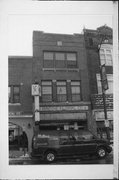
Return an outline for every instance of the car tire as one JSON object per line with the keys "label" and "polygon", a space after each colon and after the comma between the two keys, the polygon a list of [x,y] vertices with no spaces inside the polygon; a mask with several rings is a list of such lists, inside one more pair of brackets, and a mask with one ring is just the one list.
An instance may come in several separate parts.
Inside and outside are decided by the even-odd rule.
{"label": "car tire", "polygon": [[99,147],[97,150],[97,154],[98,158],[104,158],[107,154],[106,149],[103,147]]}
{"label": "car tire", "polygon": [[53,151],[47,151],[45,154],[45,161],[49,163],[51,163],[55,161],[56,157],[56,153]]}

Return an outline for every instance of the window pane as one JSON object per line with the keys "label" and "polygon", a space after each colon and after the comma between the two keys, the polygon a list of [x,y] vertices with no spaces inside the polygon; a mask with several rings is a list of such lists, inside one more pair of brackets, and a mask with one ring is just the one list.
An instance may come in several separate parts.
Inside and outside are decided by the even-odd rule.
{"label": "window pane", "polygon": [[72,94],[79,94],[80,92],[80,88],[78,87],[72,87]]}
{"label": "window pane", "polygon": [[44,52],[44,60],[53,60],[53,52]]}
{"label": "window pane", "polygon": [[57,87],[57,94],[66,94],[66,87]]}
{"label": "window pane", "polygon": [[78,81],[72,81],[71,83],[72,87],[73,85],[76,86],[80,85],[80,82]]}
{"label": "window pane", "polygon": [[52,85],[52,82],[50,81],[42,81],[42,85]]}
{"label": "window pane", "polygon": [[55,53],[55,56],[56,60],[65,60],[65,58],[64,53]]}
{"label": "window pane", "polygon": [[20,101],[20,87],[16,86],[14,86],[13,89],[13,103],[19,103]]}
{"label": "window pane", "polygon": [[64,85],[65,87],[66,83],[65,81],[57,81],[57,85],[62,85],[60,86]]}
{"label": "window pane", "polygon": [[19,87],[14,87],[13,90],[14,88],[14,93],[17,94],[19,93]]}
{"label": "window pane", "polygon": [[98,90],[98,94],[101,94],[102,92],[102,88],[101,81],[99,79],[97,82]]}
{"label": "window pane", "polygon": [[67,53],[67,60],[76,61],[76,53]]}
{"label": "window pane", "polygon": [[51,87],[42,87],[42,93],[45,94],[51,94],[52,92]]}
{"label": "window pane", "polygon": [[80,94],[72,94],[72,101],[74,102],[81,101],[81,99]]}
{"label": "window pane", "polygon": [[66,82],[62,81],[58,81],[60,82],[57,82],[57,100],[61,102],[65,102],[66,100]]}

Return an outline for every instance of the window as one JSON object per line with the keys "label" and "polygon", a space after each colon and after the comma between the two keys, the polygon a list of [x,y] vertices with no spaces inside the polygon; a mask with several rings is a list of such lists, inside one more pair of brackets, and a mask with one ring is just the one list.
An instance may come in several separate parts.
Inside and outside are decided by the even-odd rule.
{"label": "window", "polygon": [[75,68],[77,64],[76,63],[76,53],[66,53],[67,65],[68,68]]}
{"label": "window", "polygon": [[9,99],[9,103],[20,103],[20,86],[18,86],[12,85],[14,86],[9,86],[8,91]]}
{"label": "window", "polygon": [[63,53],[57,52],[59,53],[55,53],[55,59],[58,60],[65,60],[65,54]]}
{"label": "window", "polygon": [[53,60],[53,52],[44,52],[44,60]]}
{"label": "window", "polygon": [[[108,86],[109,89],[104,92],[107,94],[112,94],[113,92],[113,75],[111,74],[107,74]],[[97,74],[97,82],[98,94],[102,94],[102,87],[101,83],[100,74]]]}
{"label": "window", "polygon": [[8,90],[8,94],[9,104],[11,101],[11,87],[9,85]]}
{"label": "window", "polygon": [[50,81],[42,81],[42,100],[43,102],[47,102],[52,101],[52,82]]}
{"label": "window", "polygon": [[81,101],[80,88],[80,81],[71,81],[71,88],[72,100],[73,102],[77,101]]}
{"label": "window", "polygon": [[104,64],[108,66],[112,66],[113,64],[112,59],[113,61],[112,54],[112,49],[101,48],[100,51],[100,57],[101,65],[103,65]]}
{"label": "window", "polygon": [[77,61],[76,52],[44,52],[44,67],[49,68],[67,68],[65,67],[70,68],[75,68],[77,65]]}
{"label": "window", "polygon": [[66,82],[64,81],[57,81],[57,101],[60,102],[65,102],[67,100],[66,97]]}

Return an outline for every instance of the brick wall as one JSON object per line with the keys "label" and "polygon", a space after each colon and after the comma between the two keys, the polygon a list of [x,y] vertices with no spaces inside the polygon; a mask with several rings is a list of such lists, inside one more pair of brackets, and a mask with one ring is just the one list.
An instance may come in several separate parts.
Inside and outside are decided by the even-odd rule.
{"label": "brick wall", "polygon": [[9,111],[13,111],[12,112],[16,111],[20,111],[24,113],[31,113],[32,109],[32,98],[31,93],[32,75],[32,58],[30,57],[9,57],[9,80],[8,84],[11,85],[20,85],[20,105],[9,105]]}

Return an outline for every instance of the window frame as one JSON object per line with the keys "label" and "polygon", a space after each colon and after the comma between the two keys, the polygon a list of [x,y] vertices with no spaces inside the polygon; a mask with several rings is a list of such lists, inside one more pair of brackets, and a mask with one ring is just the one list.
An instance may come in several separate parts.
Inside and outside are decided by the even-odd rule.
{"label": "window frame", "polygon": [[[66,102],[67,100],[67,81],[65,80],[57,80],[56,83],[56,90],[57,98],[57,102]],[[58,88],[63,88],[61,87],[65,87],[65,93],[66,91],[65,95],[63,92],[62,94],[58,94]],[[64,94],[65,100],[62,101],[62,97]],[[60,82],[64,82],[66,84],[60,84],[62,85],[58,84]],[[57,96],[61,96],[61,100],[60,97]]]}
{"label": "window frame", "polygon": [[[42,102],[52,102],[53,100],[53,87],[52,80],[42,80],[41,82],[41,93],[42,97],[41,95],[42,99]],[[45,93],[44,95],[43,91],[43,87],[50,87],[51,89],[51,94],[47,94]],[[45,95],[49,95],[51,99],[49,100],[48,101],[43,99],[43,95],[44,97]],[[52,84],[42,84],[44,82],[50,82]]]}
{"label": "window frame", "polygon": [[[103,44],[105,45],[101,45],[100,52],[99,51],[100,54],[100,61],[101,65],[105,64],[107,66],[113,66],[113,52],[112,45]],[[111,59],[109,60],[108,56],[110,55]],[[104,56],[104,58],[101,57],[102,56]],[[106,52],[109,51],[111,52]]]}
{"label": "window frame", "polygon": [[[8,94],[9,92],[9,87],[11,90],[11,99],[9,100],[8,98],[9,102],[8,100],[9,104],[21,104],[21,89],[20,85],[9,85],[8,88]],[[17,102],[15,102],[15,98],[14,95],[15,97],[14,88],[18,87],[19,89],[19,91],[20,92],[16,93],[19,97],[19,101]],[[8,97],[9,99],[9,96]]]}
{"label": "window frame", "polygon": [[[102,86],[100,74],[96,74],[97,86],[97,92],[98,94],[102,94]],[[109,81],[113,83],[113,74],[107,74],[108,87],[111,87],[109,85]],[[106,90],[105,93],[108,94],[113,94],[113,92],[109,92],[110,90],[110,88]],[[113,90],[113,86],[112,84],[112,88]],[[100,85],[100,86],[97,85],[101,84]],[[99,82],[101,83],[98,83]],[[99,88],[100,88],[100,89],[99,90]]]}
{"label": "window frame", "polygon": [[[79,80],[71,80],[71,97],[71,101],[74,102],[75,102],[81,101],[81,81]],[[79,89],[79,93],[73,93],[72,88],[76,88],[77,86]],[[77,100],[73,100],[73,94],[74,96],[79,95],[80,97],[80,101],[79,99],[76,101]],[[78,84],[72,84],[73,83],[75,82],[76,83],[80,83]],[[76,99],[77,99],[77,98],[76,97]]]}

